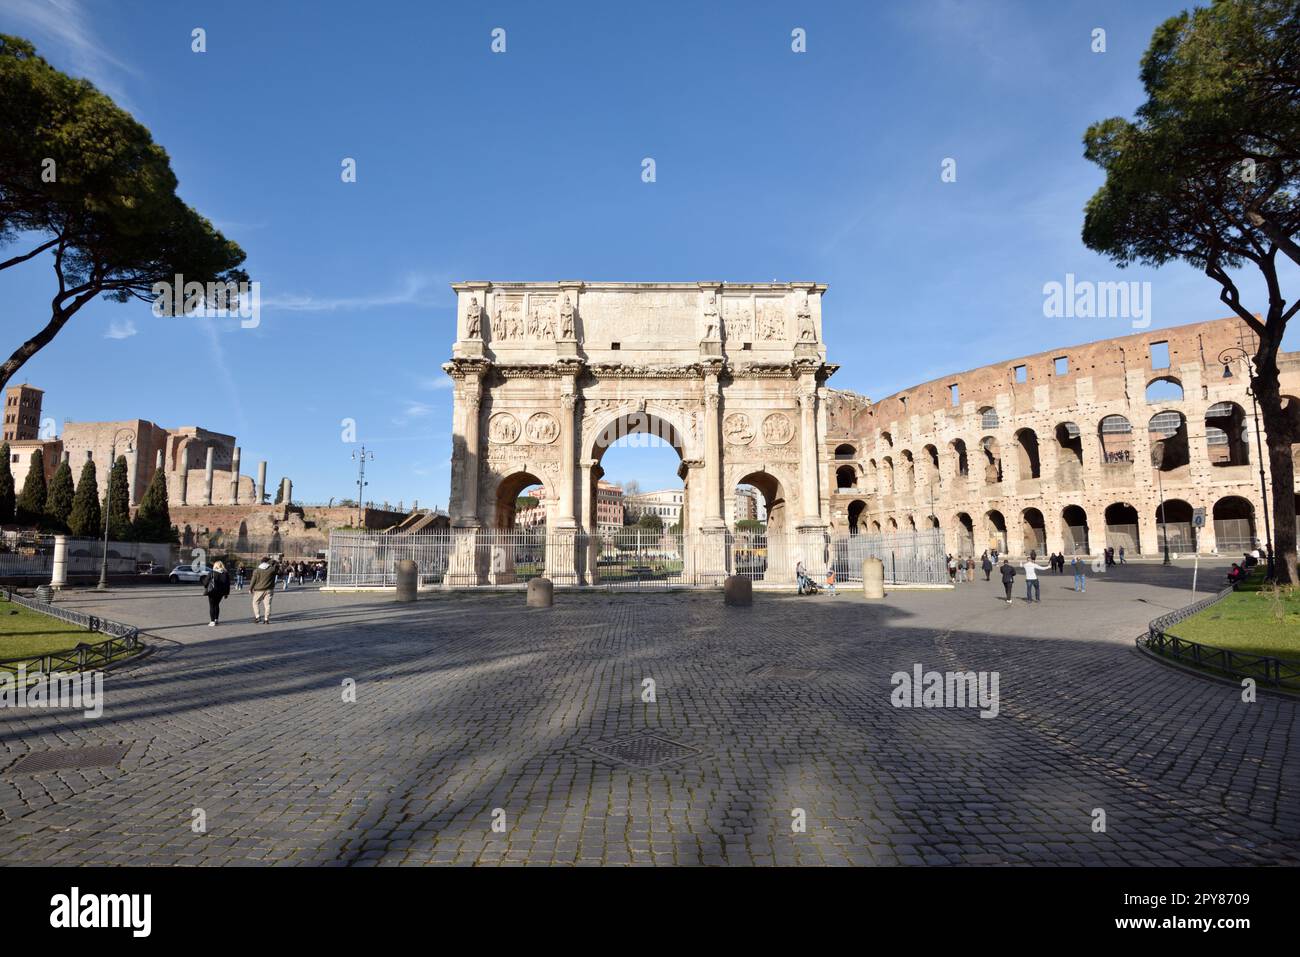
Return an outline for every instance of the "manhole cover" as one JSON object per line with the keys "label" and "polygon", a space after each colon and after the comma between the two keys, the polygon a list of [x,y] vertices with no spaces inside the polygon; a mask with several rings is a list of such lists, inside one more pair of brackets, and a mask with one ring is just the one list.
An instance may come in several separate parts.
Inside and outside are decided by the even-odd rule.
{"label": "manhole cover", "polygon": [[760,667],[751,672],[751,676],[756,678],[765,679],[807,680],[815,677],[819,674],[819,670],[786,665],[773,664]]}
{"label": "manhole cover", "polygon": [[115,766],[119,763],[129,750],[130,745],[115,745],[111,746],[94,747],[36,752],[27,754],[8,770],[12,773],[32,773],[57,770]]}
{"label": "manhole cover", "polygon": [[596,744],[590,749],[598,754],[636,768],[650,768],[698,753],[698,749],[650,733],[639,733]]}

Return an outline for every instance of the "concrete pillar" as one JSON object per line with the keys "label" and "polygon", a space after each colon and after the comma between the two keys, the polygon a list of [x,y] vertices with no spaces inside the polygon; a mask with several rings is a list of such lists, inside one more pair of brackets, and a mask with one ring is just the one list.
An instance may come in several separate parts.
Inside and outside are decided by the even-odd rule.
{"label": "concrete pillar", "polygon": [[213,504],[214,460],[214,448],[209,445],[206,451],[205,471],[204,482],[204,496],[203,503],[209,506]]}
{"label": "concrete pillar", "polygon": [[414,602],[417,596],[418,576],[418,568],[415,560],[403,559],[397,562],[396,569],[396,601],[401,602]]}
{"label": "concrete pillar", "polygon": [[863,560],[862,575],[864,597],[868,599],[880,599],[884,597],[884,565],[882,560],[877,558],[867,558]]}
{"label": "concrete pillar", "polygon": [[133,444],[131,449],[126,452],[128,483],[128,502],[131,506],[138,504],[139,500],[137,496],[138,451]]}
{"label": "concrete pillar", "polygon": [[179,471],[179,504],[183,506],[188,505],[188,462],[186,458],[183,458],[180,464]]}
{"label": "concrete pillar", "polygon": [[235,447],[233,451],[231,467],[231,481],[230,504],[238,504],[240,472],[240,460],[241,456],[239,447]]}
{"label": "concrete pillar", "polygon": [[286,505],[292,502],[292,482],[288,477],[282,478],[281,489],[281,502]]}
{"label": "concrete pillar", "polygon": [[559,527],[570,528],[575,526],[574,502],[576,433],[575,422],[576,397],[573,391],[575,387],[574,376],[565,376],[561,400],[562,412],[560,426],[560,436],[562,459],[559,480],[559,514],[556,521]]}
{"label": "concrete pillar", "polygon": [[540,577],[529,580],[526,587],[526,607],[544,608],[553,606],[553,584],[548,578]]}
{"label": "concrete pillar", "polygon": [[160,449],[156,452],[155,461],[155,470],[162,470],[164,461],[164,453],[162,449]]}
{"label": "concrete pillar", "polygon": [[53,569],[51,587],[55,589],[61,589],[67,585],[67,536],[60,534],[54,536]]}
{"label": "concrete pillar", "polygon": [[258,466],[255,494],[255,504],[259,505],[263,503],[265,498],[265,487],[267,468],[267,461],[261,460]]}

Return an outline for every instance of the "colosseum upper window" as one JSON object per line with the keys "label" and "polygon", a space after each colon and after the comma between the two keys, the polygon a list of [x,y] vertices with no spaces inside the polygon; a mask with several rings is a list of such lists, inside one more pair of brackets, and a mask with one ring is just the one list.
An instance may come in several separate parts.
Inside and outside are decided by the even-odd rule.
{"label": "colosseum upper window", "polygon": [[980,410],[981,422],[981,428],[986,430],[989,429],[997,429],[999,422],[996,410],[991,407],[986,407]]}

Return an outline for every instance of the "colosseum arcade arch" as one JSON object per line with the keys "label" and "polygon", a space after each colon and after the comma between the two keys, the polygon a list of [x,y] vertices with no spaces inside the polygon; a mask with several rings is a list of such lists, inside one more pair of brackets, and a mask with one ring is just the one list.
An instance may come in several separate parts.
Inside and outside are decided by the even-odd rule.
{"label": "colosseum arcade arch", "polygon": [[[483,536],[509,517],[509,489],[528,475],[545,486],[548,512],[546,575],[558,584],[591,583],[599,577],[590,547],[597,537],[595,489],[610,434],[657,433],[678,451],[686,491],[682,530],[695,543],[695,581],[721,580],[728,572],[724,499],[745,476],[765,495],[785,530],[824,534],[829,525],[833,470],[823,471],[825,422],[826,383],[837,367],[828,364],[821,333],[824,286],[814,283],[595,283],[566,281],[529,283],[457,282],[457,336],[451,360],[443,366],[454,384],[450,510],[456,545],[448,577],[450,584],[487,582],[482,555]],[[812,549],[803,559],[812,574],[824,571],[825,549]]]}

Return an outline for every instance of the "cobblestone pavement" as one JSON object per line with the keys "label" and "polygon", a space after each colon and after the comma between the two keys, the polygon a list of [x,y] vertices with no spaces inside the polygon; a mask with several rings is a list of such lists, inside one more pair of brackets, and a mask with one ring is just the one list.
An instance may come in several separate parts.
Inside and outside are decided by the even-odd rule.
{"label": "cobblestone pavement", "polygon": [[[1245,705],[1237,689],[1171,670],[1134,652],[1132,639],[1148,619],[1187,602],[1187,570],[1129,566],[1091,581],[1086,596],[1071,591],[1069,575],[1044,579],[1042,604],[1003,603],[997,583],[962,584],[955,591],[897,593],[874,605],[860,599],[758,594],[751,609],[724,608],[719,593],[558,595],[553,610],[525,610],[522,594],[440,595],[402,606],[374,595],[329,595],[310,588],[277,595],[273,625],[254,626],[243,594],[231,598],[220,628],[197,627],[206,606],[196,586],[149,587],[70,598],[72,604],[146,627],[158,649],[149,659],[107,675],[105,713],[98,721],[64,711],[0,710],[0,863],[388,865],[431,864],[1293,864],[1300,861],[1300,775],[1296,702],[1265,694]],[[927,670],[997,671],[1001,712],[990,721],[973,709],[893,708],[890,675],[919,664]],[[22,774],[11,767],[26,752],[107,744],[130,745],[118,767]],[[592,749],[640,732],[694,748],[652,768],[633,768]],[[806,833],[792,832],[794,809],[806,813]],[[344,679],[356,680],[356,703],[344,702]],[[1106,832],[1091,829],[1096,808],[1106,812]],[[641,700],[646,677],[655,681],[655,702]],[[206,833],[192,830],[195,808],[206,815]]]}

